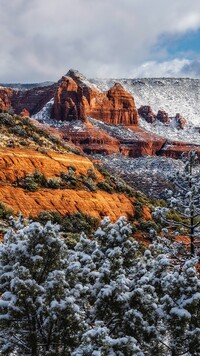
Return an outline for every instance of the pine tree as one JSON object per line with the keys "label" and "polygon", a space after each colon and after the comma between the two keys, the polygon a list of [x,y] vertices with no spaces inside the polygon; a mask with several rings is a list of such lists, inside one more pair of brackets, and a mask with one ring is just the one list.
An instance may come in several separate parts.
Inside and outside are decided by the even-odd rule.
{"label": "pine tree", "polygon": [[150,356],[162,349],[162,345],[158,344],[158,330],[157,325],[159,317],[157,313],[158,299],[155,288],[152,284],[153,257],[150,258],[150,252],[146,252],[143,257],[138,243],[131,238],[131,228],[126,219],[122,216],[117,222],[111,223],[109,219],[105,218],[95,234],[94,240],[90,240],[84,235],[75,248],[75,252],[72,252],[72,265],[76,266],[78,278],[85,287],[85,292],[82,291],[81,300],[83,310],[87,309],[87,331],[83,334],[81,344],[73,355],[96,355],[95,352],[100,351],[99,355],[143,355],[148,351]]}
{"label": "pine tree", "polygon": [[34,223],[24,226],[18,221],[7,233],[4,239],[4,243],[0,245],[0,292],[1,296],[0,305],[0,351],[1,355],[10,355],[13,349],[16,355],[64,355],[70,354],[71,349],[76,345],[82,325],[79,307],[76,303],[74,297],[71,292],[66,276],[67,260],[67,252],[65,244],[59,237],[58,226],[54,226],[49,222],[44,227],[38,223]]}
{"label": "pine tree", "polygon": [[[172,228],[176,227],[177,229],[181,229],[184,235],[189,237],[190,241],[190,255],[193,256],[198,253],[198,249],[200,233],[199,229],[200,225],[200,167],[198,163],[198,157],[196,151],[190,151],[187,156],[182,154],[182,159],[184,163],[184,167],[183,171],[178,171],[170,177],[170,179],[173,185],[173,190],[169,190],[165,193],[167,194],[168,208],[156,208],[156,215],[160,215],[161,219],[166,223]],[[169,209],[173,209],[176,215],[176,219],[174,219],[172,215],[170,218]]]}
{"label": "pine tree", "polygon": [[195,266],[198,260],[190,259],[184,263],[183,267],[178,266],[174,266],[174,268],[166,274],[162,281],[162,293],[163,295],[160,300],[161,308],[163,312],[162,316],[166,331],[166,342],[168,349],[170,349],[172,356],[185,355],[200,355],[200,281]]}

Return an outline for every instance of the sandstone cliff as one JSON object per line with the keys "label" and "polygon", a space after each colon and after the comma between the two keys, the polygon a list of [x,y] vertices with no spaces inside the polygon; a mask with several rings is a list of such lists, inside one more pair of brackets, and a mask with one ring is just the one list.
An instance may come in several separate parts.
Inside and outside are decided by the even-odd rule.
{"label": "sandstone cliff", "polygon": [[18,187],[13,186],[13,182],[22,178],[28,173],[33,173],[36,168],[47,177],[55,177],[59,175],[61,171],[66,171],[69,166],[75,167],[78,174],[86,174],[89,168],[93,169],[99,182],[104,179],[94,167],[91,161],[86,158],[69,153],[63,154],[59,154],[51,151],[47,154],[43,154],[33,151],[28,150],[4,149],[0,149],[0,201],[12,208],[16,212],[20,211],[26,216],[32,215],[35,216],[43,210],[57,211],[62,214],[68,213],[72,214],[79,211],[101,219],[105,216],[110,216],[113,221],[122,215],[131,216],[134,214],[134,208],[132,203],[133,199],[127,197],[123,194],[113,193],[113,194],[100,190],[93,192],[81,189],[53,189],[43,188],[34,192],[28,191]]}
{"label": "sandstone cliff", "polygon": [[133,97],[123,88],[121,84],[115,84],[111,89],[104,93],[98,91],[83,78],[75,71],[70,70],[67,74],[67,76],[62,77],[54,97],[53,117],[58,120],[64,121],[83,120],[90,116],[96,119],[101,120],[107,123],[116,125],[118,124],[127,126],[134,125],[138,125],[138,114]]}

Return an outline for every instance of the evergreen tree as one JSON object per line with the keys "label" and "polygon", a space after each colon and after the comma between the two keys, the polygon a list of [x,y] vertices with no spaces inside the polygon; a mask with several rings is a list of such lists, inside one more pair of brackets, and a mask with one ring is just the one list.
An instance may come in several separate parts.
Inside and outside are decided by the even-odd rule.
{"label": "evergreen tree", "polygon": [[67,260],[67,252],[66,247],[59,237],[58,226],[47,223],[44,227],[38,223],[34,223],[24,226],[18,222],[7,233],[4,239],[4,243],[0,245],[0,292],[1,296],[0,305],[0,327],[1,331],[0,342],[0,351],[1,355],[10,355],[13,349],[16,355],[67,355],[77,343],[82,325],[79,308],[68,284],[66,276]]}
{"label": "evergreen tree", "polygon": [[162,281],[162,296],[160,300],[161,308],[163,312],[162,316],[166,331],[166,343],[171,352],[171,356],[186,355],[200,355],[200,281],[195,266],[198,260],[192,259],[184,263],[183,267],[175,266],[172,271],[169,271]]}
{"label": "evergreen tree", "polygon": [[[196,151],[190,151],[187,156],[182,154],[182,159],[184,163],[184,167],[183,171],[178,171],[170,177],[170,179],[173,185],[173,190],[168,190],[167,192],[168,209],[164,208],[156,208],[156,215],[160,215],[163,221],[167,223],[171,227],[181,228],[183,234],[189,237],[190,241],[190,255],[193,256],[198,253],[198,249],[200,232],[199,230],[200,224],[200,167],[198,163],[198,157]],[[169,215],[169,209],[173,209],[176,215],[176,219]]]}

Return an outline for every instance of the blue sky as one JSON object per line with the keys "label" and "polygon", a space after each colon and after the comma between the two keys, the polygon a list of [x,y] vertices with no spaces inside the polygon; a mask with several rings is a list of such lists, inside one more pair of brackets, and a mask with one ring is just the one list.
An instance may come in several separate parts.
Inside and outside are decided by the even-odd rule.
{"label": "blue sky", "polygon": [[200,27],[199,29],[191,31],[189,30],[185,32],[187,33],[182,34],[178,34],[172,35],[174,34],[166,35],[168,34],[162,35],[159,37],[156,47],[159,50],[164,48],[166,51],[166,56],[169,58],[175,58],[183,56],[187,57],[187,58],[192,60],[200,57]]}
{"label": "blue sky", "polygon": [[1,17],[0,24],[0,44],[1,48],[0,57],[0,82],[35,82],[49,80],[57,80],[71,68],[77,69],[88,77],[113,77],[117,78],[124,77],[189,77],[200,78],[200,0],[78,0],[16,0],[12,1],[0,0]]}

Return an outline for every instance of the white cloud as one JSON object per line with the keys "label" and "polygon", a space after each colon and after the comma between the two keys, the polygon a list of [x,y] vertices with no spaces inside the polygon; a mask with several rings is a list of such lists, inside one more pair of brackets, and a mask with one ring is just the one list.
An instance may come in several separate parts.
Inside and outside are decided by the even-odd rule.
{"label": "white cloud", "polygon": [[[0,82],[11,81],[21,81],[56,80],[70,68],[77,68],[89,77],[98,76],[108,76],[118,77],[129,76],[134,72],[134,68],[139,67],[138,71],[142,69],[141,63],[147,62],[155,55],[155,63],[161,54],[161,50],[156,55],[153,50],[160,35],[165,34],[179,34],[189,30],[194,30],[200,27],[200,1],[180,0],[91,0],[16,0],[12,1],[0,0],[1,15],[0,30],[0,44],[1,48],[0,61]],[[161,66],[157,66],[158,73],[162,73]],[[169,72],[173,73],[173,68],[167,68]],[[164,61],[163,68],[168,62]],[[173,64],[178,66],[177,62]]]}
{"label": "white cloud", "polygon": [[173,59],[173,60],[161,62],[161,63],[155,61],[151,61],[143,63],[142,65],[134,69],[131,76],[140,78],[145,77],[179,77],[184,75],[183,70],[184,67],[190,65],[191,63],[192,62],[186,59]]}

